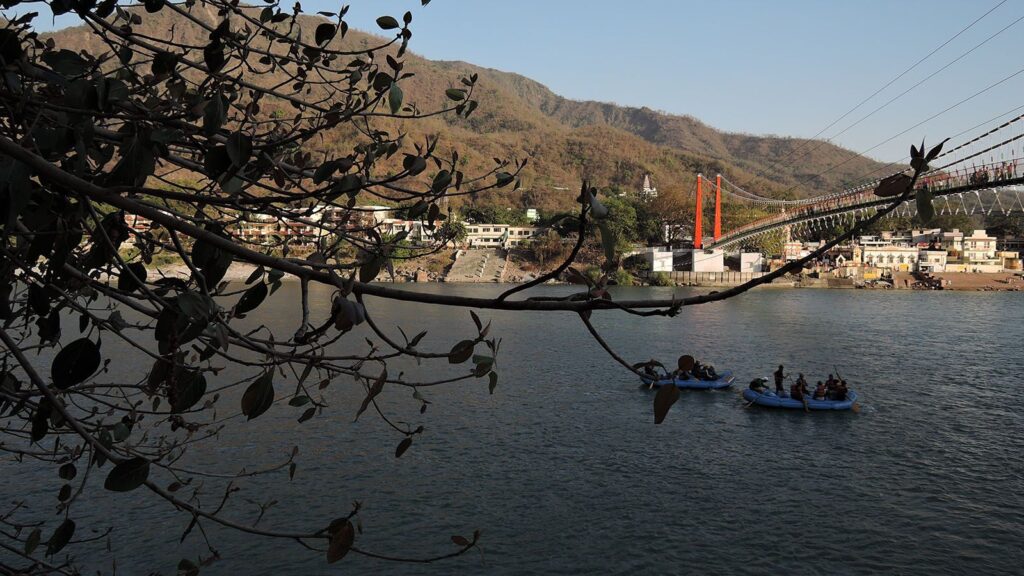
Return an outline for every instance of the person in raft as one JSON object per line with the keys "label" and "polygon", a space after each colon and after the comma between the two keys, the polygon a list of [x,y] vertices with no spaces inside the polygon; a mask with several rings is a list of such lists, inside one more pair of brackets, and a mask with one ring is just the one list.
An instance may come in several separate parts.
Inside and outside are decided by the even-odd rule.
{"label": "person in raft", "polygon": [[763,377],[759,377],[751,381],[748,388],[759,394],[763,394],[769,390],[768,384],[768,379]]}
{"label": "person in raft", "polygon": [[784,373],[784,367],[780,364],[777,370],[773,373],[775,382],[775,389],[776,395],[780,396],[780,397],[784,396],[784,388],[783,383],[785,378]]}
{"label": "person in raft", "polygon": [[813,400],[826,400],[826,385],[822,381],[818,381],[813,395]]}
{"label": "person in raft", "polygon": [[805,394],[809,393],[804,375],[800,373],[795,383],[791,386],[790,393],[790,397],[803,403],[806,411],[808,411],[808,406]]}
{"label": "person in raft", "polygon": [[842,401],[846,400],[847,395],[848,391],[847,385],[845,380],[839,380],[837,384],[834,389],[831,399],[837,401]]}

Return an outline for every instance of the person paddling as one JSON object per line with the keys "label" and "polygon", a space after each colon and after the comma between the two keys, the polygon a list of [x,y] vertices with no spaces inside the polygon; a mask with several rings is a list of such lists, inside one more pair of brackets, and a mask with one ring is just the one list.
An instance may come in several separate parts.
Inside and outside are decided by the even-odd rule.
{"label": "person paddling", "polygon": [[780,397],[784,396],[784,390],[783,383],[785,378],[784,373],[784,367],[780,364],[777,370],[773,373],[775,382],[775,387],[776,395]]}

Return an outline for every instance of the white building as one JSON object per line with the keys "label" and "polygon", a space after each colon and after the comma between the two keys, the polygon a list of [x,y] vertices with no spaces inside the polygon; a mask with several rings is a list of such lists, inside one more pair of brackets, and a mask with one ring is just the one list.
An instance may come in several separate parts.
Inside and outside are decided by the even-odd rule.
{"label": "white building", "polygon": [[490,224],[482,223],[467,225],[467,243],[468,247],[489,248],[508,248],[539,236],[543,229],[536,226],[514,226],[503,224]]}
{"label": "white building", "polygon": [[867,266],[897,271],[911,271],[916,270],[920,250],[916,247],[889,245],[864,245],[862,249],[862,263]]}
{"label": "white building", "polygon": [[996,238],[988,235],[985,230],[974,230],[971,235],[963,239],[963,256],[969,272],[990,273],[1002,271],[1002,263],[996,253]]}
{"label": "white building", "polygon": [[944,249],[920,249],[918,256],[917,269],[922,272],[937,273],[946,271],[947,253]]}
{"label": "white building", "polygon": [[649,174],[645,174],[642,187],[638,194],[638,198],[646,202],[658,197],[658,192],[656,188],[652,186]]}
{"label": "white building", "polygon": [[648,265],[651,272],[669,272],[673,271],[674,259],[672,250],[668,248],[656,247],[647,247],[643,253],[644,258]]}
{"label": "white building", "polygon": [[692,251],[692,271],[697,272],[721,272],[725,271],[724,258],[724,251],[719,249],[704,250],[702,249],[696,249]]}
{"label": "white building", "polygon": [[759,252],[742,252],[740,255],[740,267],[739,271],[742,273],[753,272],[761,272],[764,268],[764,256]]}
{"label": "white building", "polygon": [[539,220],[539,214],[536,208],[528,208],[526,211],[526,217],[529,222],[534,223]]}

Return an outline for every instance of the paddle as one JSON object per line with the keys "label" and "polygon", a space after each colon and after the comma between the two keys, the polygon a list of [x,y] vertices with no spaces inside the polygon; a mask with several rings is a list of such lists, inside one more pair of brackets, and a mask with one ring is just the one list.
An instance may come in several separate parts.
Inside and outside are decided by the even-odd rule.
{"label": "paddle", "polygon": [[[860,413],[861,407],[858,402],[853,402],[851,406],[851,411],[855,413]],[[845,380],[841,376],[836,365],[834,365],[834,369],[838,378],[842,381]]]}

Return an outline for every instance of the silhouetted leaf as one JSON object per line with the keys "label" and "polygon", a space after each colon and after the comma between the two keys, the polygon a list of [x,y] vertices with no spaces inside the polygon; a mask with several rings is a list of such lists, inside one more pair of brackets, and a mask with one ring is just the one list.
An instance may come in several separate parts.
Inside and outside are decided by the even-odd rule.
{"label": "silhouetted leaf", "polygon": [[470,545],[470,541],[464,537],[460,535],[451,535],[451,541],[455,544],[459,546],[465,547]]}
{"label": "silhouetted leaf", "polygon": [[62,523],[54,532],[48,541],[46,555],[51,556],[57,553],[66,546],[74,534],[76,525],[73,520],[67,518]]}
{"label": "silhouetted leaf", "polygon": [[140,262],[136,263],[131,263],[127,264],[126,269],[121,272],[118,277],[118,289],[128,292],[133,292],[137,290],[141,287],[141,283],[147,280],[148,273],[144,264]]}
{"label": "silhouetted leaf", "polygon": [[466,91],[461,89],[451,88],[445,91],[446,96],[451,100],[456,101],[463,101],[466,97]]}
{"label": "silhouetted leaf", "polygon": [[41,529],[35,528],[30,533],[26,540],[24,550],[25,554],[31,556],[38,546],[41,540]]}
{"label": "silhouetted leaf", "polygon": [[243,167],[249,160],[252,154],[253,148],[252,140],[250,136],[242,132],[234,132],[227,138],[226,150],[230,160],[235,167]]}
{"label": "silhouetted leaf", "polygon": [[357,421],[359,417],[365,411],[373,400],[382,390],[387,378],[387,370],[383,370],[380,376],[369,386],[367,394],[362,403],[355,417]]}
{"label": "silhouetted leaf", "polygon": [[468,360],[473,354],[475,343],[473,340],[462,340],[453,346],[448,355],[448,361],[452,364],[459,364]]}
{"label": "silhouetted leaf", "polygon": [[394,29],[400,26],[399,22],[393,17],[389,16],[382,16],[377,18],[376,22],[379,27],[384,30]]}
{"label": "silhouetted leaf", "polygon": [[179,370],[180,373],[175,376],[176,384],[174,396],[171,405],[171,412],[178,413],[188,410],[199,402],[205,394],[207,387],[207,382],[204,374],[196,370]]}
{"label": "silhouetted leaf", "polygon": [[912,177],[902,173],[886,177],[875,187],[874,194],[879,197],[893,197],[901,195],[908,190],[912,181]]}
{"label": "silhouetted leaf", "polygon": [[51,377],[55,386],[61,389],[66,389],[84,381],[99,368],[101,361],[100,351],[97,345],[87,338],[81,338],[66,345],[55,357],[51,366]]}
{"label": "silhouetted leaf", "polygon": [[401,457],[407,449],[411,446],[412,442],[412,436],[407,436],[400,442],[396,448],[395,455],[396,458]]}
{"label": "silhouetted leaf", "polygon": [[374,256],[369,260],[361,265],[359,269],[359,280],[363,283],[369,283],[379,274],[384,260],[378,256]]}
{"label": "silhouetted leaf", "polygon": [[272,381],[273,373],[268,371],[257,378],[251,383],[244,393],[241,402],[242,415],[246,415],[248,420],[251,420],[266,412],[273,403],[275,394]]}
{"label": "silhouetted leaf", "polygon": [[919,219],[921,220],[922,224],[928,224],[934,217],[935,213],[933,205],[933,195],[929,190],[921,188],[915,192],[915,200]]}
{"label": "silhouetted leaf", "polygon": [[345,557],[353,545],[355,533],[353,524],[346,520],[331,535],[328,549],[326,554],[328,563],[333,563],[338,561]]}
{"label": "silhouetted leaf", "polygon": [[133,490],[144,484],[148,477],[149,472],[150,462],[144,458],[140,457],[135,457],[119,463],[112,468],[105,481],[104,486],[107,490],[121,492],[125,492]]}
{"label": "silhouetted leaf", "polygon": [[337,30],[336,26],[330,23],[320,23],[315,30],[315,41],[317,45],[324,45],[330,41],[335,35]]}
{"label": "silhouetted leaf", "polygon": [[664,385],[659,388],[654,399],[654,406],[655,424],[659,424],[663,422],[669,410],[678,399],[680,394],[679,389],[674,385]]}
{"label": "silhouetted leaf", "polygon": [[245,314],[255,309],[264,301],[268,294],[268,288],[265,283],[260,282],[247,289],[239,300],[234,309],[235,315]]}
{"label": "silhouetted leaf", "polygon": [[390,110],[392,114],[397,114],[400,110],[402,106],[404,95],[402,90],[397,83],[392,83],[389,89],[389,96],[388,94]]}

